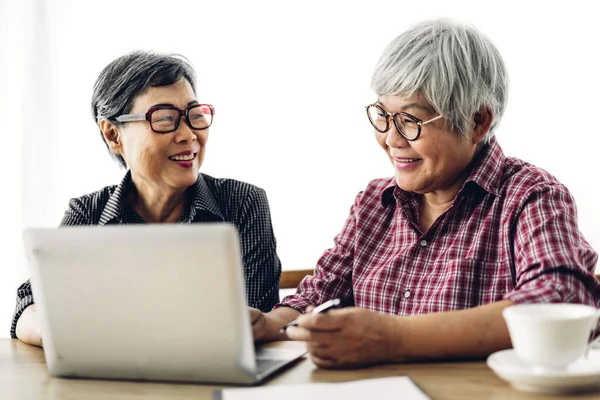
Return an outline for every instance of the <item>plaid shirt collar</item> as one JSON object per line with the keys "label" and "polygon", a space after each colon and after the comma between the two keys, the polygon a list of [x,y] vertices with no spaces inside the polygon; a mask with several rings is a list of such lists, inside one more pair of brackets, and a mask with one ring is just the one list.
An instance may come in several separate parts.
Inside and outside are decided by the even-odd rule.
{"label": "plaid shirt collar", "polygon": [[[189,222],[193,220],[199,210],[210,213],[222,220],[225,220],[220,209],[210,189],[203,178],[202,174],[198,174],[198,179],[191,188],[193,192],[193,198],[187,213],[184,213],[183,219]],[[104,208],[99,221],[99,227],[111,223],[123,223],[124,205],[125,194],[131,189],[133,185],[131,177],[131,171],[129,170],[109,198]]]}
{"label": "plaid shirt collar", "polygon": [[[498,195],[504,171],[504,166],[506,158],[494,135],[490,142],[476,157],[469,174],[459,193],[463,192],[469,183],[473,183],[489,193],[494,195]],[[395,178],[391,178],[388,186],[383,190],[381,200],[383,206],[386,207],[397,202],[396,200],[403,202],[415,197],[415,193],[404,191],[397,186]]]}

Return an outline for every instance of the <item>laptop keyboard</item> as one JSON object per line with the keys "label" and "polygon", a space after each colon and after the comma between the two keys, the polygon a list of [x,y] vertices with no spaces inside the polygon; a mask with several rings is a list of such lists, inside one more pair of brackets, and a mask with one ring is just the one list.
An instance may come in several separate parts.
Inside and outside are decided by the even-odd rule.
{"label": "laptop keyboard", "polygon": [[274,367],[278,366],[287,362],[289,360],[266,358],[258,358],[256,359],[257,369],[257,374],[261,374],[269,370]]}

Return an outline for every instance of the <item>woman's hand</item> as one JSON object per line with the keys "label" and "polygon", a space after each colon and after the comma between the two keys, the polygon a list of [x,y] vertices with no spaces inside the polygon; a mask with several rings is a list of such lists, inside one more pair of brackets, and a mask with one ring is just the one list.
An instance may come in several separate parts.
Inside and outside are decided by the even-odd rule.
{"label": "woman's hand", "polygon": [[298,327],[289,327],[286,334],[290,340],[307,341],[307,349],[313,361],[317,366],[325,368],[348,368],[399,360],[402,322],[400,318],[355,307],[350,307],[336,310],[332,310],[327,313],[311,315],[308,309],[306,314],[298,318]]}
{"label": "woman's hand", "polygon": [[257,309],[249,307],[250,317],[254,339],[255,342],[260,342],[276,340],[287,340],[287,335],[280,333],[280,329],[289,322],[293,321],[300,313],[295,309],[288,307],[283,307],[273,310],[268,313],[264,313]]}
{"label": "woman's hand", "polygon": [[263,312],[255,308],[249,307],[250,317],[251,322],[254,341],[257,342],[265,341],[267,334],[267,320]]}
{"label": "woman's hand", "polygon": [[39,325],[37,320],[36,305],[32,304],[24,310],[18,320],[16,328],[16,334],[18,339],[28,344],[40,347],[44,347],[43,346]]}

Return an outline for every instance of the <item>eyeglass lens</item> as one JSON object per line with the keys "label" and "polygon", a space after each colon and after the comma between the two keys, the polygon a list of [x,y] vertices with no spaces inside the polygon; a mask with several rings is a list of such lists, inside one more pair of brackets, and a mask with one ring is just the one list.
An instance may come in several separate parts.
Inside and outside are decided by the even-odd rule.
{"label": "eyeglass lens", "polygon": [[[396,113],[394,116],[394,122],[397,128],[404,137],[410,140],[418,137],[420,129],[416,118],[406,113]],[[381,108],[375,105],[370,105],[367,109],[367,113],[370,121],[374,128],[380,132],[385,132],[390,129],[388,118],[388,114]]]}
{"label": "eyeglass lens", "polygon": [[[159,108],[152,113],[150,122],[152,125],[152,129],[158,132],[168,132],[176,130],[179,125],[181,117],[179,111],[175,109],[165,108]],[[209,106],[201,105],[197,105],[188,109],[188,122],[193,129],[205,129],[211,125],[213,116],[212,111]]]}

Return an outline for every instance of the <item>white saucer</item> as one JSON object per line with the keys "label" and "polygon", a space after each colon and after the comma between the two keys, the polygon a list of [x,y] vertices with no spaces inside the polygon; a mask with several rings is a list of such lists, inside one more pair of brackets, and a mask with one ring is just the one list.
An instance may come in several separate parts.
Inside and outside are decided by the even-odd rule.
{"label": "white saucer", "polygon": [[497,352],[488,357],[487,364],[500,378],[507,381],[516,389],[529,392],[550,393],[563,393],[589,391],[595,389],[600,389],[600,350],[596,349],[590,350],[588,357],[578,360],[563,371],[542,372],[534,371],[532,366],[519,359],[514,350],[510,349]]}

